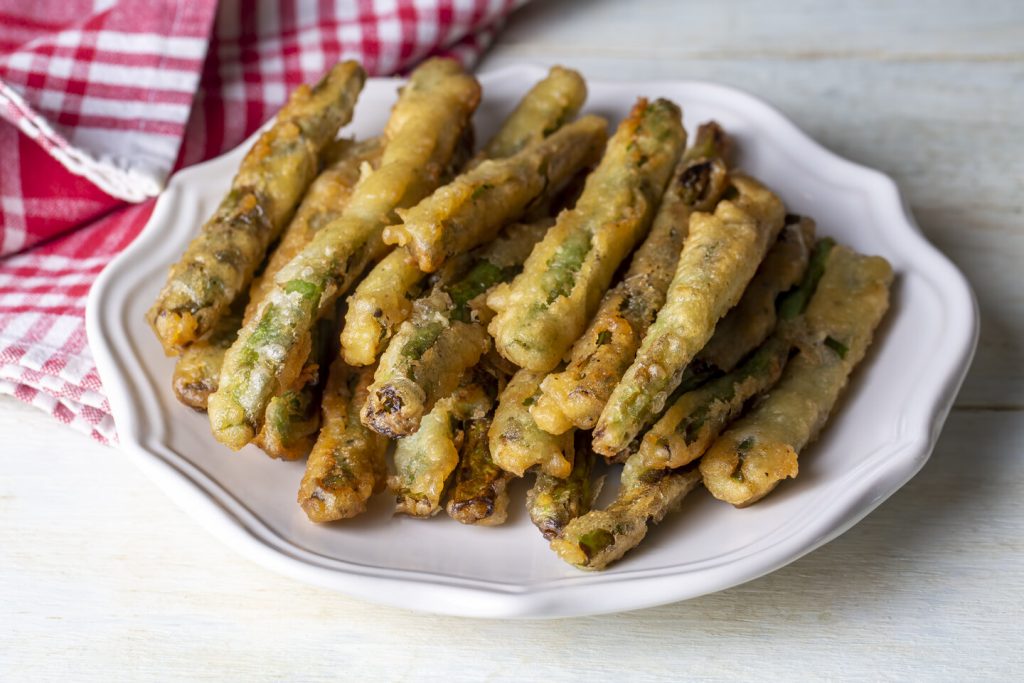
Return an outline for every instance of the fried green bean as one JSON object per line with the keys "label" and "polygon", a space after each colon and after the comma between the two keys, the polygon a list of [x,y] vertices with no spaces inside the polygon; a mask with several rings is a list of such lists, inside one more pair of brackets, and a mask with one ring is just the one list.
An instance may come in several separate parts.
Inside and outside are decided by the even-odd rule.
{"label": "fried green bean", "polygon": [[[261,274],[254,279],[249,289],[249,296],[235,302],[230,313],[218,320],[209,336],[193,343],[182,351],[175,368],[174,385],[176,394],[182,402],[198,410],[206,410],[209,393],[216,391],[225,354],[236,338],[241,325],[254,316],[277,272],[309,241],[318,229],[338,216],[346,204],[353,188],[360,178],[364,164],[377,165],[383,145],[379,138],[357,143],[347,139],[335,141],[326,153],[330,164],[313,182],[270,256]],[[274,409],[280,415],[282,406]],[[308,403],[310,399],[299,397]]]}
{"label": "fried green bean", "polygon": [[172,385],[176,398],[182,403],[198,411],[206,411],[208,396],[217,389],[219,375],[224,355],[236,338],[242,319],[241,306],[236,304],[233,311],[219,319],[208,337],[185,348],[178,357],[173,374]]}
{"label": "fried green bean", "polygon": [[662,193],[686,143],[679,107],[662,98],[651,103],[641,98],[610,140],[600,163],[587,179],[584,190],[574,209],[560,214],[555,225],[526,261],[523,272],[512,283],[495,288],[488,297],[488,305],[497,312],[489,327],[499,353],[516,364],[536,372],[550,372],[584,330],[618,266],[647,231]]}
{"label": "fried green bean", "polygon": [[731,371],[741,360],[766,339],[775,327],[778,317],[776,303],[782,294],[799,283],[805,272],[814,242],[815,224],[810,218],[792,216],[753,277],[736,306],[719,321],[709,342],[696,356],[699,361],[725,372]]}
{"label": "fried green bean", "polygon": [[680,382],[687,365],[709,340],[719,319],[737,303],[784,224],[784,209],[779,198],[758,182],[746,176],[734,173],[730,181],[737,197],[720,201],[714,213],[694,213],[690,221],[690,229],[663,307],[645,336],[634,361],[612,393],[594,429],[594,449],[603,455],[613,456],[620,451],[656,417]]}
{"label": "fried green bean", "polygon": [[479,84],[451,60],[431,59],[418,66],[401,92],[385,130],[386,145],[380,166],[358,184],[342,216],[319,230],[310,243],[279,272],[260,312],[242,330],[226,356],[218,390],[209,399],[209,413],[214,437],[235,450],[250,442],[261,427],[269,399],[291,385],[308,355],[312,325],[343,294],[369,263],[383,255],[382,230],[391,221],[394,209],[414,204],[436,187],[459,137],[480,98]]}
{"label": "fried green bean", "polygon": [[319,230],[341,216],[355,188],[362,176],[378,166],[384,147],[384,141],[380,136],[363,141],[338,141],[331,153],[333,157],[329,166],[322,171],[311,184],[293,218],[281,235],[279,242],[270,255],[261,274],[255,278],[250,288],[249,303],[246,308],[244,322],[251,321],[273,285],[276,274],[307,245]]}
{"label": "fried green bean", "polygon": [[788,359],[791,346],[789,341],[773,335],[756,352],[733,371],[681,396],[651,428],[644,437],[637,456],[627,461],[626,467],[675,468],[685,465],[700,457],[728,424],[736,418],[749,400],[770,388],[779,378]]}
{"label": "fried green bean", "polygon": [[[262,275],[254,281],[244,322],[252,319],[270,288],[276,275],[313,237],[318,230],[342,213],[354,188],[364,171],[369,172],[379,160],[384,145],[378,138],[351,144],[345,150],[335,150],[335,161],[314,182],[270,258]],[[330,364],[331,339],[337,327],[336,316],[332,312],[317,322],[310,355],[294,385],[272,398],[268,404],[264,424],[254,440],[255,444],[271,457],[294,461],[306,456],[314,444],[320,424],[320,396],[322,385],[317,382],[321,364]]]}
{"label": "fried green bean", "polygon": [[842,245],[830,249],[824,272],[803,316],[797,341],[799,352],[788,363],[779,382],[761,401],[717,439],[701,460],[700,469],[706,487],[717,498],[741,508],[754,503],[770,492],[783,479],[797,476],[799,452],[815,438],[826,421],[851,372],[864,356],[877,326],[888,308],[890,287],[893,277],[891,266],[882,258],[860,255]]}
{"label": "fried green bean", "polygon": [[688,228],[691,212],[712,210],[726,187],[728,173],[722,156],[727,146],[724,134],[716,124],[706,124],[700,128],[695,145],[686,151],[669,183],[647,237],[635,253],[623,280],[605,295],[587,330],[573,345],[567,367],[562,372],[549,374],[541,383],[542,393],[530,411],[540,428],[553,433],[561,433],[573,427],[589,430],[593,428],[610,394],[632,361],[643,337],[664,302],[665,293],[671,281]]}
{"label": "fried green bean", "polygon": [[534,466],[547,475],[563,479],[571,474],[573,463],[573,434],[552,435],[538,428],[529,413],[529,409],[539,393],[539,383],[544,375],[523,369],[512,376],[499,398],[499,402],[489,433],[489,440],[492,460],[502,469],[518,477]]}
{"label": "fried green bean", "polygon": [[[625,477],[630,468],[679,468],[699,458],[728,424],[738,416],[747,402],[768,389],[777,381],[789,356],[792,343],[788,328],[801,311],[791,309],[784,314],[776,314],[777,302],[783,302],[798,291],[795,286],[807,270],[813,224],[809,219],[800,219],[786,225],[735,308],[720,321],[711,340],[698,356],[697,366],[714,368],[716,372],[729,372],[696,388],[686,388],[669,400],[670,406],[643,437],[637,456],[627,461]],[[766,341],[750,355],[751,348],[767,337]],[[736,320],[737,315],[745,316],[745,321]],[[726,344],[716,343],[724,338]]]}
{"label": "fried green bean", "polygon": [[336,329],[336,316],[332,314],[317,322],[310,353],[294,385],[272,398],[268,404],[263,426],[252,442],[270,457],[286,460],[296,460],[306,457],[314,444],[320,425],[320,402],[323,385],[320,381],[320,364],[330,364],[331,337]]}
{"label": "fried green bean", "polygon": [[415,302],[412,317],[403,324],[382,357],[363,414],[364,424],[385,436],[396,438],[413,433],[418,427],[423,416],[439,398],[451,393],[465,369],[476,364],[489,347],[486,331],[479,325],[452,318],[453,303],[444,290],[436,290]]}
{"label": "fried green bean", "polygon": [[417,431],[397,442],[394,455],[395,473],[387,479],[389,488],[396,496],[396,512],[418,517],[430,517],[441,511],[441,500],[448,482],[459,463],[459,450],[464,440],[463,422],[483,416],[490,400],[485,390],[478,384],[470,382],[436,403],[431,411],[423,418]]}
{"label": "fried green bean", "polygon": [[[399,246],[363,278],[350,297],[341,336],[342,353],[349,364],[362,365],[373,363],[386,347],[399,326],[412,312],[412,301],[420,295],[426,275],[406,248]],[[576,114],[586,95],[585,86],[577,73],[555,66],[548,77],[536,85],[520,102],[517,108],[504,123],[494,139],[473,161],[468,170],[487,159],[505,159],[556,131]],[[555,186],[548,189],[532,203],[540,209],[554,201],[564,183],[555,177]],[[466,220],[456,212],[455,217],[475,229],[485,230],[478,220]],[[470,208],[477,209],[476,203],[470,202]]]}
{"label": "fried green bean", "polygon": [[472,163],[476,165],[485,160],[509,157],[556,131],[575,117],[585,101],[587,94],[585,82],[577,71],[554,65],[545,78],[538,82],[520,101],[498,131]]}
{"label": "fried green bean", "polygon": [[534,484],[527,493],[527,509],[532,522],[549,541],[559,535],[570,521],[589,511],[600,490],[603,478],[597,480],[593,479],[593,470],[596,457],[589,446],[589,435],[582,432],[576,432],[574,461],[571,473],[567,478],[559,478],[538,472]]}
{"label": "fried green bean", "polygon": [[353,517],[363,512],[371,495],[384,490],[387,473],[386,452],[387,440],[361,425],[359,413],[372,377],[372,368],[351,369],[340,359],[335,359],[330,368],[322,403],[322,425],[318,437],[309,457],[298,494],[298,502],[312,522],[324,522]]}
{"label": "fried green bean", "polygon": [[599,157],[605,142],[607,121],[597,116],[586,116],[565,126],[550,136],[505,159],[488,160],[458,177],[409,210],[399,212],[402,221],[387,228],[384,233],[385,242],[406,247],[423,272],[435,272],[447,258],[493,239],[502,227],[521,216],[531,205],[554,196],[577,172],[591,164]]}
{"label": "fried green bean", "polygon": [[507,486],[512,477],[493,462],[490,453],[488,434],[493,418],[496,388],[492,379],[485,388],[486,403],[475,406],[463,423],[464,440],[461,448],[459,465],[455,473],[453,485],[447,499],[446,510],[449,516],[461,523],[488,526],[500,525],[506,521],[509,499]]}
{"label": "fried green bean", "polygon": [[491,346],[482,319],[478,303],[490,288],[513,277],[522,263],[550,225],[550,220],[536,223],[513,225],[498,239],[445,268],[461,275],[445,283],[446,278],[427,295],[414,302],[412,317],[401,325],[382,356],[363,414],[364,424],[384,435],[392,437],[405,436],[415,431],[423,414],[430,410],[434,402],[452,391],[465,370],[475,365]]}
{"label": "fried green bean", "polygon": [[278,114],[275,122],[257,141],[244,159],[228,193],[181,258],[171,269],[166,283],[147,317],[168,355],[175,355],[182,348],[206,336],[238,297],[245,291],[271,243],[286,225],[300,199],[319,171],[323,149],[334,139],[339,128],[350,120],[356,99],[365,81],[365,73],[355,61],[338,63],[313,89],[301,85]]}
{"label": "fried green bean", "polygon": [[318,398],[313,385],[307,384],[299,389],[286,391],[272,400],[268,406],[264,426],[253,442],[270,457],[285,460],[297,460],[307,456],[314,443],[320,424]]}
{"label": "fried green bean", "polygon": [[551,547],[563,560],[581,569],[592,570],[603,569],[640,543],[646,535],[649,527],[660,522],[666,514],[678,507],[687,494],[701,483],[700,472],[694,467],[687,470],[657,470],[640,485],[629,489],[623,489],[613,502],[604,510],[594,510],[574,519],[566,526],[561,535],[551,540]]}
{"label": "fried green bean", "polygon": [[340,338],[342,353],[346,361],[353,365],[368,365],[373,363],[382,350],[386,348],[398,327],[409,318],[413,308],[413,302],[421,292],[425,275],[411,258],[407,250],[401,247],[395,249],[371,269],[348,298],[346,315]]}

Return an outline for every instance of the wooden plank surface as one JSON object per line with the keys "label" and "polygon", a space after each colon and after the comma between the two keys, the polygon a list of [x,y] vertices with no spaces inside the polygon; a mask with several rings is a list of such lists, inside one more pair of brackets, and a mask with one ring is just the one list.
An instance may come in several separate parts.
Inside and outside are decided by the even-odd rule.
{"label": "wooden plank surface", "polygon": [[363,603],[269,573],[224,547],[173,505],[119,453],[97,445],[5,397],[0,402],[0,680],[50,679],[109,680],[111,668],[130,679],[265,679],[322,678],[412,680],[430,675],[451,680],[540,679],[609,680],[801,678],[932,680],[1024,678],[1020,617],[1024,608],[1024,529],[1019,501],[1024,485],[1024,298],[1018,276],[1024,257],[1024,10],[1019,2],[839,3],[797,2],[537,2],[514,17],[481,69],[525,62],[563,62],[599,78],[699,78],[738,86],[769,100],[830,149],[895,176],[926,234],[966,272],[978,294],[983,323],[978,356],[930,464],[908,486],[841,538],[771,576],[698,600],[633,613],[553,622],[491,622],[419,615]]}

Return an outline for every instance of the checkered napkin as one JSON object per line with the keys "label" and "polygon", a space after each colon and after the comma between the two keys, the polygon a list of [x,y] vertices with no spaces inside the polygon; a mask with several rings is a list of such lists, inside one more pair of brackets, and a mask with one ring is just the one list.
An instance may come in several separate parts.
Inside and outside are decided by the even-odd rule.
{"label": "checkered napkin", "polygon": [[137,235],[150,215],[156,195],[172,170],[213,157],[239,144],[275,112],[297,84],[315,81],[339,59],[358,58],[372,76],[404,71],[428,55],[446,54],[471,64],[489,44],[506,16],[526,0],[149,0],[0,0],[0,365],[0,393],[11,394],[103,442],[117,440],[108,405],[85,337],[84,310],[89,288],[103,267]]}

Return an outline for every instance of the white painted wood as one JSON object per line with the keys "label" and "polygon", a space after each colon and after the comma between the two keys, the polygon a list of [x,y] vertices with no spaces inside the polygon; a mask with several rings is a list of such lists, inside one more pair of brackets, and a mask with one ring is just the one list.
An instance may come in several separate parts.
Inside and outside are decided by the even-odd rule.
{"label": "white painted wood", "polygon": [[1018,680],[1024,677],[1020,616],[1024,611],[1024,522],[1019,501],[1024,485],[1024,300],[1019,282],[1024,255],[1024,148],[1024,11],[1018,2],[847,3],[571,2],[537,2],[514,17],[483,69],[520,61],[565,62],[599,78],[703,78],[740,86],[771,101],[822,142],[844,155],[892,173],[904,188],[925,232],[964,269],[979,294],[983,332],[977,360],[932,460],[915,480],[845,536],[773,575],[716,595],[636,613],[553,622],[487,622],[420,615],[369,605],[272,574],[228,551],[177,509],[122,456],[54,423],[47,415],[0,398],[0,680],[67,677],[73,680],[366,678],[478,680],[499,679],[783,679]]}

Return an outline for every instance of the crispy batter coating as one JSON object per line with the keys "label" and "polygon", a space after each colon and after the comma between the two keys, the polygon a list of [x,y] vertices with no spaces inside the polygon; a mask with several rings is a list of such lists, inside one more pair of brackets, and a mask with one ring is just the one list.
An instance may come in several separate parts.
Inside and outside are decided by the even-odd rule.
{"label": "crispy batter coating", "polygon": [[324,148],[333,140],[339,128],[350,120],[355,102],[365,80],[365,74],[356,61],[340,62],[313,88],[300,86],[279,113],[274,124],[257,141],[244,159],[227,195],[178,262],[171,268],[167,281],[147,317],[167,353],[172,356],[189,344],[206,336],[235,300],[245,291],[271,243],[285,226],[306,189],[318,173]]}
{"label": "crispy batter coating", "polygon": [[[634,466],[678,468],[700,457],[724,427],[738,415],[747,401],[766,390],[776,381],[788,357],[791,344],[785,330],[777,329],[775,337],[762,344],[776,326],[778,302],[796,294],[796,286],[807,271],[814,231],[813,220],[794,216],[790,218],[736,306],[719,322],[711,339],[684,373],[682,382],[668,402],[670,406],[643,437],[638,458],[633,459]],[[714,379],[701,381],[701,373]],[[745,358],[745,362],[737,369],[737,364]]]}
{"label": "crispy batter coating", "polygon": [[815,223],[810,218],[793,216],[791,221],[784,227],[736,306],[719,321],[712,337],[696,357],[699,361],[725,372],[731,371],[747,355],[767,338],[776,325],[777,319],[776,302],[780,295],[799,283],[805,272],[814,243]]}
{"label": "crispy batter coating", "polygon": [[438,289],[415,302],[412,317],[404,322],[381,358],[363,415],[364,424],[381,434],[395,438],[415,432],[423,416],[438,399],[451,393],[465,369],[476,364],[489,347],[486,331],[478,324],[455,319],[451,314],[455,304],[445,291]]}
{"label": "crispy batter coating", "polygon": [[[243,324],[255,316],[276,275],[313,237],[319,229],[341,215],[355,186],[363,175],[370,172],[379,162],[384,144],[378,137],[361,143],[350,143],[346,149],[334,149],[334,162],[314,182],[271,256],[263,273],[254,281]],[[318,382],[320,364],[330,364],[331,338],[336,331],[336,318],[333,311],[317,322],[311,345],[311,352],[293,386],[272,398],[268,404],[264,424],[254,440],[255,444],[271,457],[293,461],[307,456],[315,441],[320,424],[320,397],[322,386]]]}
{"label": "crispy batter coating", "polygon": [[[362,365],[373,363],[386,347],[401,323],[408,319],[412,311],[412,302],[423,290],[426,275],[406,248],[398,247],[364,277],[350,297],[341,336],[342,353],[349,364]],[[537,142],[557,130],[577,112],[585,96],[585,87],[576,72],[554,67],[548,77],[539,83],[523,98],[516,109],[504,123],[492,143],[479,154],[466,169],[460,166],[452,175],[453,180],[460,170],[469,170],[487,159],[503,159],[513,155],[529,144]],[[531,213],[551,204],[560,193],[562,183],[546,190],[529,204]],[[459,220],[476,229],[484,230],[486,225],[478,219],[467,220],[458,213],[458,204],[450,204],[446,207],[454,216],[439,217],[439,221]],[[424,203],[438,209],[429,197]],[[447,228],[462,230],[452,222]],[[474,201],[469,208],[479,209]]]}
{"label": "crispy batter coating", "polygon": [[315,441],[320,424],[319,405],[320,397],[313,384],[308,384],[296,390],[289,390],[275,397],[268,406],[264,425],[253,443],[271,457],[284,460],[298,460],[308,455]]}
{"label": "crispy batter coating", "polygon": [[593,479],[593,469],[596,457],[589,445],[589,434],[576,431],[574,461],[571,473],[567,478],[559,478],[538,472],[534,484],[527,494],[527,509],[532,522],[549,541],[560,535],[570,521],[589,511],[601,488],[603,478]]}
{"label": "crispy batter coating", "polygon": [[346,361],[353,365],[368,365],[373,363],[381,351],[386,348],[398,327],[409,318],[413,308],[413,302],[420,294],[425,276],[404,248],[396,248],[376,265],[363,279],[349,298],[344,324],[340,338],[342,353]]}
{"label": "crispy batter coating", "polygon": [[453,485],[447,497],[446,510],[449,516],[461,523],[488,526],[500,525],[506,521],[509,499],[507,486],[512,477],[494,463],[491,457],[488,436],[495,404],[496,382],[484,372],[477,372],[486,401],[472,407],[463,423],[464,440],[461,448],[459,465],[455,473]]}
{"label": "crispy batter coating", "polygon": [[547,76],[532,87],[504,122],[499,130],[472,162],[473,167],[486,159],[497,159],[509,157],[558,130],[577,115],[587,96],[586,85],[581,75],[574,70],[554,65]]}
{"label": "crispy batter coating", "polygon": [[682,395],[644,436],[637,457],[627,461],[626,467],[661,468],[678,468],[699,458],[727,425],[735,419],[749,400],[770,388],[779,378],[788,359],[791,346],[788,340],[778,337],[771,337],[748,359],[732,372],[716,379],[697,389]]}
{"label": "crispy batter coating", "polygon": [[600,417],[594,432],[594,449],[603,455],[612,456],[620,451],[656,417],[681,381],[685,368],[710,338],[719,319],[736,304],[784,224],[784,209],[779,198],[758,182],[740,174],[734,174],[730,182],[736,190],[736,199],[722,199],[713,213],[694,213],[690,221],[690,229],[663,307],[644,338],[634,361],[614,390]]}
{"label": "crispy batter coating", "polygon": [[241,306],[236,303],[233,311],[219,319],[208,337],[184,349],[176,361],[172,381],[172,385],[176,398],[182,403],[198,411],[206,411],[208,396],[217,389],[219,374],[225,353],[236,338],[242,319]]}
{"label": "crispy batter coating", "polygon": [[509,500],[507,486],[513,477],[493,463],[490,453],[487,436],[491,421],[488,417],[469,422],[465,427],[465,438],[453,489],[449,495],[446,507],[449,516],[461,523],[485,526],[494,526],[506,523]]}
{"label": "crispy batter coating", "polygon": [[387,479],[389,488],[396,496],[396,512],[418,517],[430,517],[441,511],[441,501],[448,481],[459,463],[459,451],[464,440],[463,421],[485,416],[491,398],[483,387],[471,381],[439,401],[421,421],[419,429],[413,434],[398,441],[394,456],[395,473]]}
{"label": "crispy batter coating", "polygon": [[387,440],[363,426],[359,418],[359,412],[372,376],[372,368],[352,369],[338,358],[331,365],[322,403],[322,425],[315,444],[310,454],[298,494],[298,502],[312,522],[324,522],[353,517],[365,510],[367,501],[373,493],[383,490],[387,474],[386,452]]}
{"label": "crispy batter coating", "polygon": [[294,216],[281,235],[280,241],[271,253],[261,274],[255,278],[250,288],[249,303],[246,307],[244,322],[252,320],[267,294],[272,289],[277,273],[307,245],[319,230],[341,216],[356,186],[363,176],[379,165],[384,146],[383,138],[377,137],[362,141],[338,140],[331,151],[331,164],[319,174],[310,186]]}
{"label": "crispy batter coating", "polygon": [[[196,341],[183,350],[176,364],[174,379],[175,392],[180,401],[198,410],[206,410],[208,396],[216,390],[225,353],[234,341],[243,322],[252,318],[273,281],[274,276],[312,237],[319,228],[340,215],[366,163],[372,168],[379,160],[383,145],[379,137],[358,143],[345,139],[335,141],[325,154],[331,163],[313,182],[270,256],[261,274],[254,279],[249,289],[249,296],[234,302],[231,313],[221,318],[207,338]],[[280,415],[282,405],[274,409]],[[310,397],[301,399],[310,404]],[[244,317],[239,311],[244,308]]]}
{"label": "crispy batter coating", "polygon": [[799,352],[787,365],[779,382],[760,402],[716,440],[701,461],[700,470],[706,487],[715,497],[741,508],[755,502],[771,491],[781,480],[798,474],[797,454],[819,434],[851,372],[864,356],[877,326],[887,310],[893,273],[890,265],[880,257],[860,255],[843,246],[836,246],[829,252],[824,273],[804,313],[798,342]]}
{"label": "crispy batter coating", "polygon": [[399,211],[402,221],[385,229],[384,238],[387,243],[405,246],[423,272],[434,272],[450,257],[493,239],[503,226],[523,215],[533,203],[543,202],[556,194],[577,172],[593,163],[600,155],[606,139],[607,121],[597,116],[585,116],[511,157],[486,161],[458,177],[409,210]]}
{"label": "crispy batter coating", "polygon": [[677,507],[689,492],[700,484],[701,478],[695,467],[685,471],[659,470],[642,485],[628,491],[623,491],[605,510],[593,510],[571,521],[560,536],[551,540],[551,547],[563,560],[581,569],[592,570],[604,569],[640,543],[646,535],[649,527],[660,522],[665,515]]}
{"label": "crispy batter coating", "polygon": [[285,460],[298,460],[307,456],[315,442],[320,425],[320,404],[323,385],[321,381],[320,364],[330,364],[331,339],[336,329],[336,315],[332,314],[317,321],[312,339],[310,352],[293,386],[273,397],[268,404],[263,426],[252,442],[270,457]]}
{"label": "crispy batter coating", "polygon": [[660,198],[685,144],[680,108],[665,99],[649,103],[641,98],[610,140],[600,164],[588,178],[574,209],[560,214],[555,225],[526,261],[523,272],[512,283],[497,288],[488,296],[488,305],[498,313],[488,326],[500,354],[518,365],[536,372],[550,372],[584,330],[618,266],[648,229]]}
{"label": "crispy batter coating", "polygon": [[432,293],[414,302],[412,317],[402,324],[381,358],[363,415],[366,425],[386,436],[399,437],[415,432],[424,413],[430,410],[435,401],[453,391],[465,370],[475,365],[491,346],[482,318],[487,314],[479,308],[480,301],[492,287],[511,278],[550,225],[550,219],[535,223],[513,225],[496,240],[450,264]]}
{"label": "crispy batter coating", "polygon": [[534,466],[547,475],[563,479],[571,475],[573,460],[573,437],[571,433],[552,435],[538,428],[528,410],[539,393],[539,383],[544,375],[523,369],[512,376],[499,398],[499,402],[489,433],[491,456],[495,463],[504,470],[518,477]]}
{"label": "crispy batter coating", "polygon": [[462,131],[480,98],[479,84],[451,60],[430,59],[418,67],[402,90],[385,130],[386,145],[380,166],[358,184],[342,216],[318,231],[313,240],[279,272],[257,316],[244,326],[225,359],[218,391],[210,396],[209,409],[212,431],[217,439],[235,450],[250,442],[261,427],[269,399],[291,385],[308,355],[310,332],[316,319],[334,303],[371,262],[382,255],[381,233],[396,208],[416,203],[438,184]]}
{"label": "crispy batter coating", "polygon": [[684,154],[662,199],[648,236],[637,250],[622,281],[605,295],[587,330],[573,345],[568,365],[563,371],[548,375],[541,384],[542,394],[530,411],[539,426],[552,433],[562,433],[574,426],[580,429],[592,429],[613,389],[631,363],[647,329],[653,323],[673,276],[692,212],[712,210],[726,187],[728,172],[722,157],[727,146],[724,134],[716,124],[704,124],[698,133],[697,143]]}

